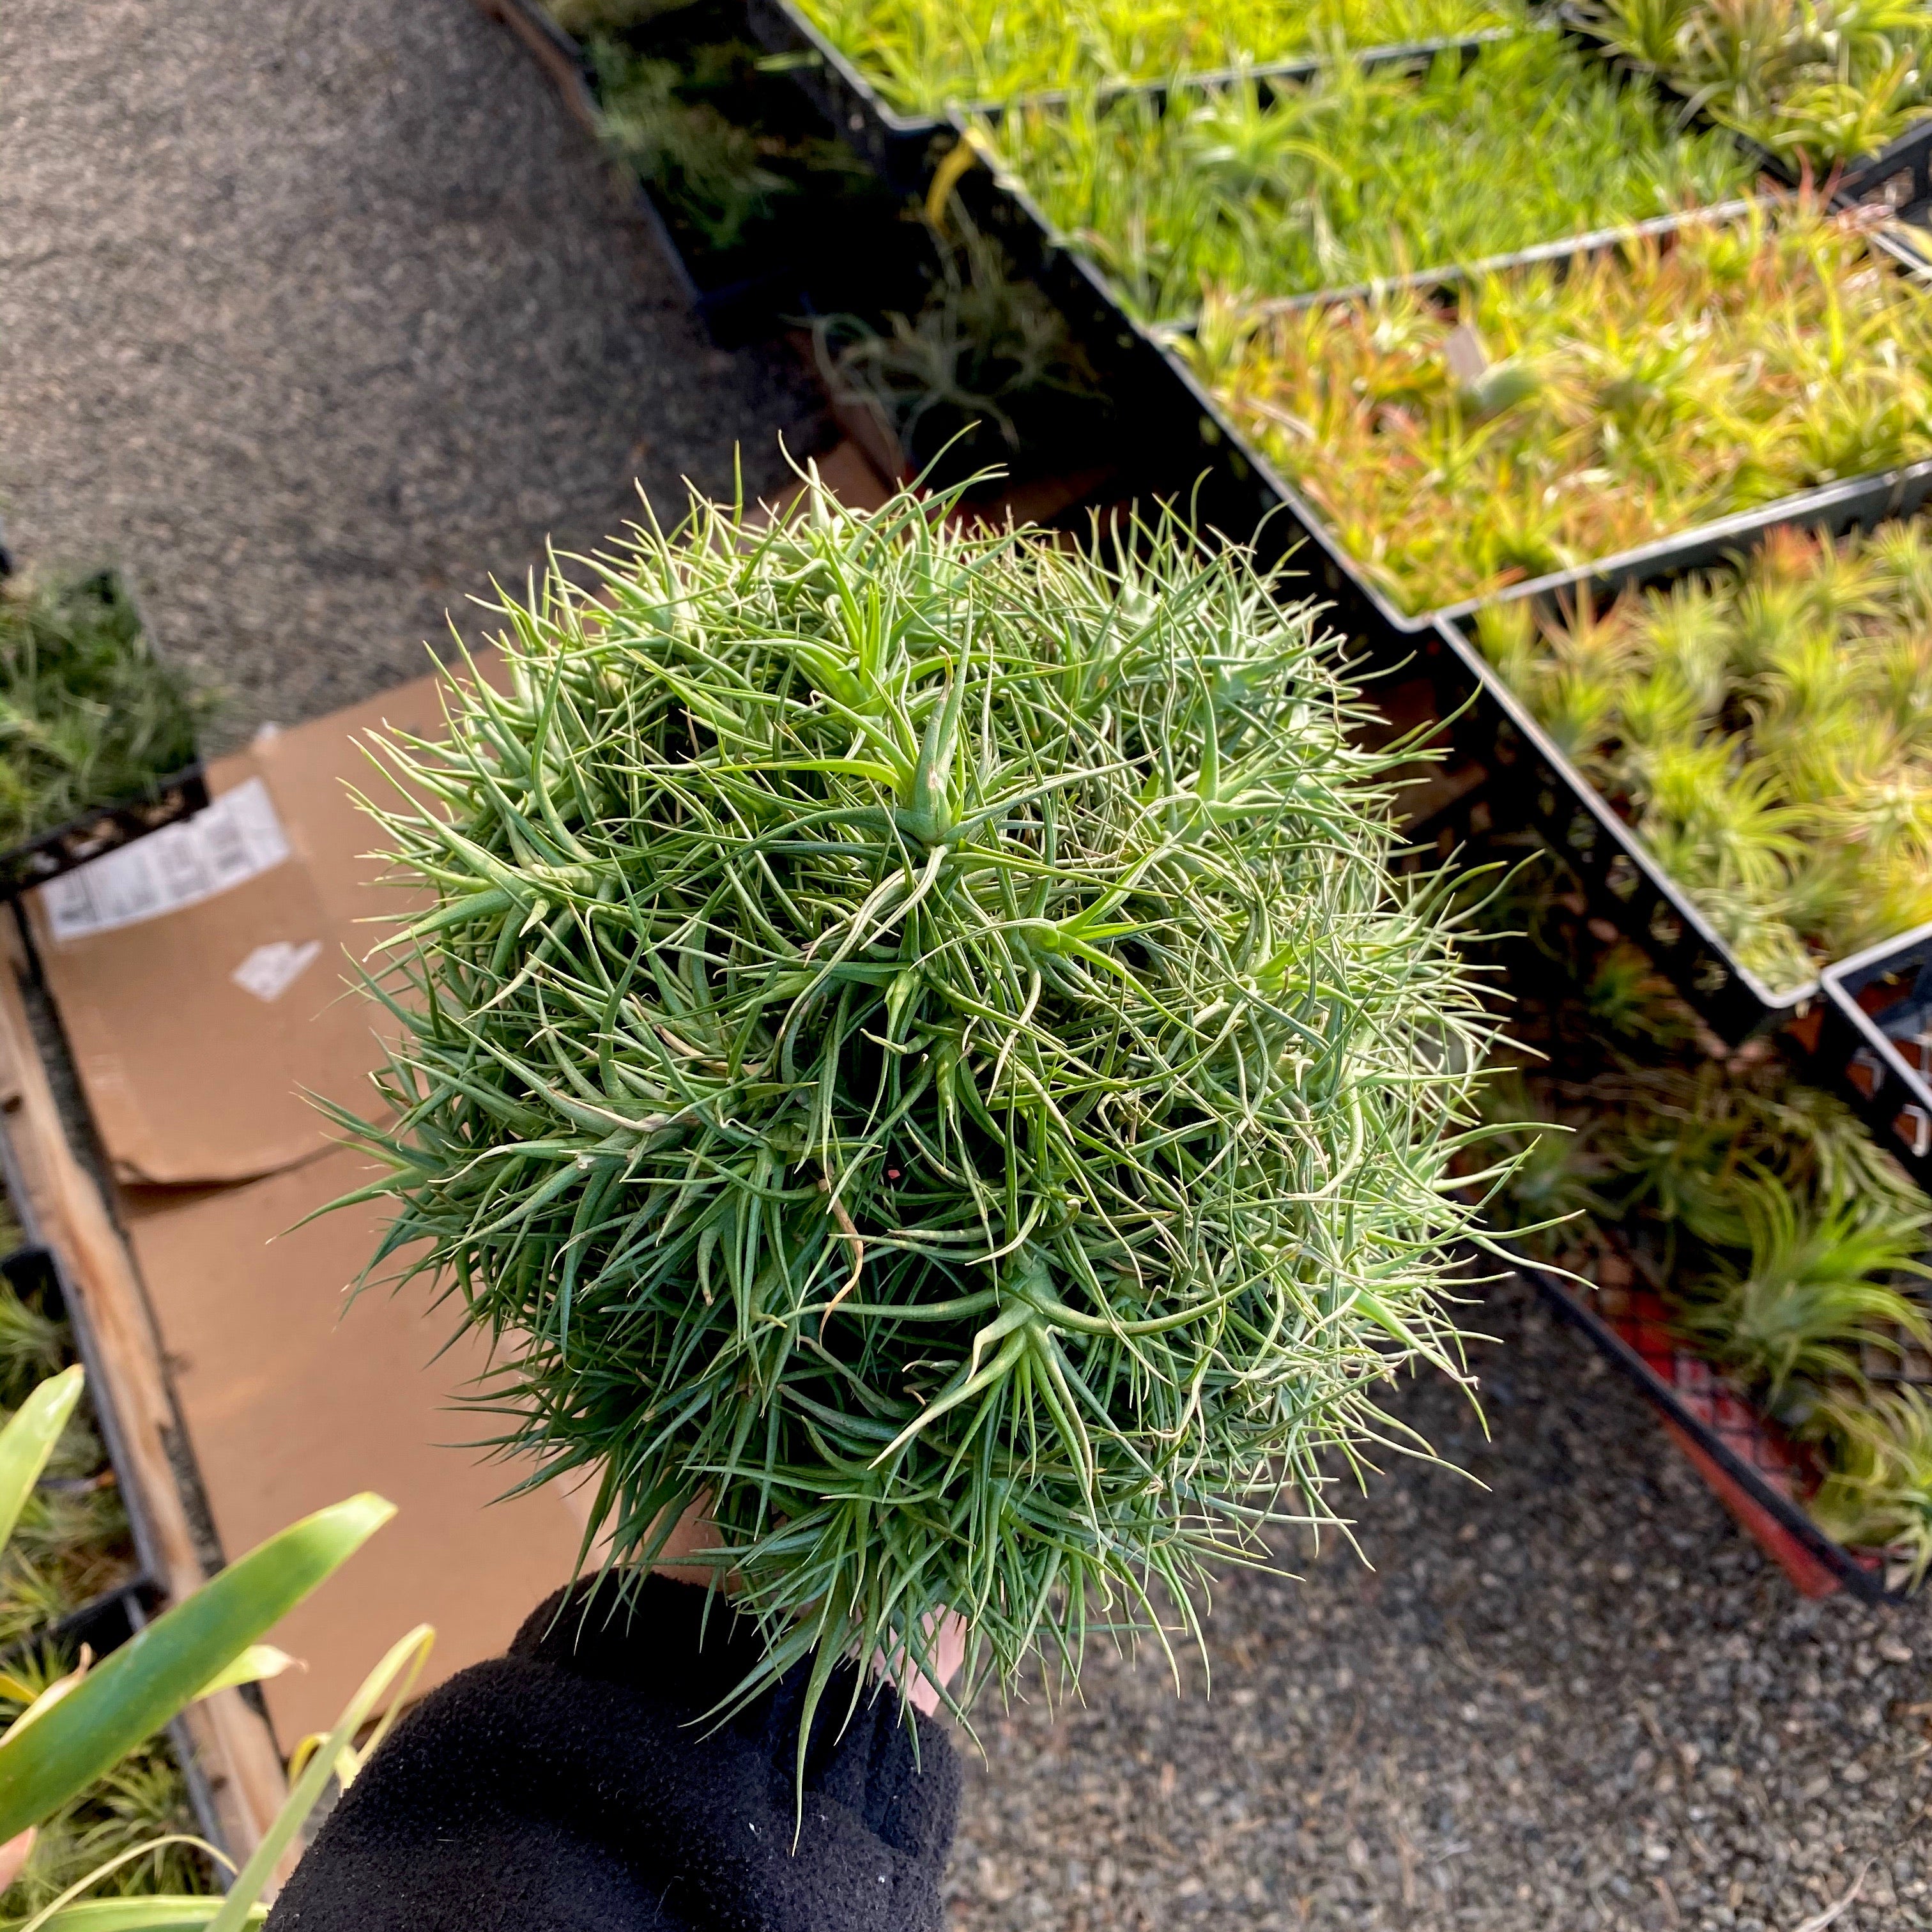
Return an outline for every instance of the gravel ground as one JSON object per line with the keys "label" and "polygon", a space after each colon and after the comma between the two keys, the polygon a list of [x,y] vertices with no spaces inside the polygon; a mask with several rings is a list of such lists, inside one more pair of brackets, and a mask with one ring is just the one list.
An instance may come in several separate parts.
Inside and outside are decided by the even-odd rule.
{"label": "gravel ground", "polygon": [[[341,704],[414,672],[445,608],[492,573],[520,574],[551,531],[565,546],[590,543],[626,514],[634,473],[665,504],[684,474],[724,488],[740,441],[754,488],[776,476],[776,434],[805,436],[811,404],[777,356],[714,351],[678,306],[667,272],[609,199],[598,164],[523,53],[463,0],[5,0],[0,40],[0,506],[26,557],[126,560],[168,644],[232,688],[231,736]],[[1296,1582],[1249,1574],[1225,1586],[1211,1622],[1213,1696],[1188,1660],[1180,1696],[1154,1659],[1095,1660],[1082,1706],[988,1711],[951,1885],[957,1927],[1447,1928],[1812,1928],[1863,1877],[1845,1932],[1931,1925],[1932,1612],[1800,1604],[1667,1446],[1645,1408],[1572,1337],[1512,1290],[1486,1311],[1501,1345],[1484,1363],[1490,1438],[1440,1384],[1406,1389],[1402,1412],[1482,1484],[1408,1465],[1378,1484],[1360,1513],[1360,1540],[1376,1568],[1330,1550]]]}
{"label": "gravel ground", "polygon": [[125,562],[168,648],[230,688],[226,741],[352,702],[423,669],[422,640],[446,635],[442,613],[497,576],[518,581],[553,531],[561,548],[590,544],[635,511],[634,476],[661,507],[677,507],[682,476],[727,491],[739,442],[754,489],[778,476],[778,433],[796,446],[813,406],[782,354],[716,351],[689,316],[648,237],[620,212],[599,160],[522,48],[463,0],[6,0],[0,24],[0,514],[22,560]]}
{"label": "gravel ground", "polygon": [[1645,1406],[1580,1340],[1514,1287],[1495,1293],[1479,1324],[1501,1342],[1480,1361],[1490,1438],[1444,1383],[1408,1386],[1398,1409],[1476,1482],[1413,1463],[1391,1471],[1355,1512],[1366,1564],[1345,1547],[1326,1550],[1298,1582],[1248,1574],[1218,1592],[1210,1625],[1212,1695],[1190,1660],[1180,1696],[1157,1660],[1098,1658],[1079,1707],[988,1708],[952,1872],[952,1924],[979,1932],[1040,1924],[1076,1928],[1484,1928],[1486,1932],[1591,1932],[1591,1928],[1811,1928],[1864,1876],[1859,1898],[1832,1922],[1846,1932],[1931,1926],[1932,1604],[1896,1609],[1799,1600],[1668,1444]]}

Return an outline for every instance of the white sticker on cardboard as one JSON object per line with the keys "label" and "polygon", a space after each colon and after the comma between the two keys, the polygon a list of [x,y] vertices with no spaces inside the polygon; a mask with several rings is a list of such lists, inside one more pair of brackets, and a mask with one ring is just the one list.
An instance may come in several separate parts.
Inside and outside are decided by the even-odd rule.
{"label": "white sticker on cardboard", "polygon": [[266,784],[257,776],[221,794],[194,818],[166,827],[52,880],[41,891],[52,937],[58,944],[135,924],[180,910],[231,889],[286,860],[290,849]]}
{"label": "white sticker on cardboard", "polygon": [[273,1003],[285,992],[322,952],[322,941],[313,940],[298,945],[286,940],[271,942],[256,946],[230,975],[233,982],[265,1003]]}

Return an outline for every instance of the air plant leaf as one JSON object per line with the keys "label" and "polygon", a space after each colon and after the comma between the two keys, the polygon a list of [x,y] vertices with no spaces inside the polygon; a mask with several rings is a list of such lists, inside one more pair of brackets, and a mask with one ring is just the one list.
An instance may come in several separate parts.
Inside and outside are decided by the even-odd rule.
{"label": "air plant leaf", "polygon": [[1158,1582],[1190,1624],[1190,1588],[1217,1559],[1252,1560],[1289,1479],[1310,1510],[1325,1508],[1321,1455],[1372,1428],[1376,1383],[1405,1359],[1456,1360],[1443,1243],[1470,1226],[1450,1175],[1486,1036],[1440,892],[1395,878],[1388,757],[1354,748],[1358,701],[1336,678],[1312,620],[1237,553],[1204,562],[1177,524],[1144,529],[1107,562],[1019,534],[964,536],[912,495],[854,516],[812,481],[796,511],[767,525],[700,501],[678,530],[642,530],[598,564],[594,596],[557,574],[505,614],[508,694],[452,687],[448,741],[391,741],[387,758],[449,802],[453,830],[406,805],[372,807],[395,860],[433,884],[440,904],[373,965],[408,1035],[380,1082],[388,1121],[346,1122],[378,1160],[394,1220],[370,1273],[432,1279],[458,1317],[494,1337],[500,1369],[479,1394],[536,1482],[590,1479],[614,1564],[648,1562],[684,1506],[701,1495],[717,1540],[706,1560],[762,1630],[766,1659],[741,1696],[815,1651],[813,1697],[838,1658],[918,1658],[942,1609],[970,1628],[967,1684],[1015,1674],[1036,1643],[1072,1668],[1091,1623],[1138,1624]]}

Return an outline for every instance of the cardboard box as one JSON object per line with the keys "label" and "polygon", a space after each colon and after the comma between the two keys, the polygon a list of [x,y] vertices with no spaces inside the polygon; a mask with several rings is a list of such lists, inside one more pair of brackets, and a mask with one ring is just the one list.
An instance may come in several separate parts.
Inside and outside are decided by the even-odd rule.
{"label": "cardboard box", "polygon": [[247,752],[211,767],[211,812],[96,862],[32,896],[30,915],[50,988],[60,1010],[95,1125],[118,1179],[134,1185],[191,1186],[252,1179],[322,1155],[334,1136],[309,1096],[320,1096],[367,1115],[377,1103],[367,1076],[382,1062],[388,1016],[354,990],[358,967],[388,928],[423,903],[421,894],[376,883],[381,866],[368,855],[378,832],[354,804],[351,784],[385,803],[396,797],[360,748],[368,730],[383,724],[433,735],[442,717],[438,681],[429,677],[295,730],[264,734]]}
{"label": "cardboard box", "polygon": [[429,1285],[345,1294],[375,1249],[382,1215],[376,1204],[346,1210],[296,1230],[296,1221],[368,1180],[367,1157],[346,1149],[245,1186],[193,1191],[146,1190],[128,1198],[128,1225],[222,1546],[231,1558],[304,1514],[365,1489],[397,1502],[400,1514],[274,1632],[274,1641],[307,1664],[264,1687],[282,1748],[331,1725],[364,1676],[395,1640],[422,1621],[438,1630],[428,1684],[503,1649],[522,1618],[572,1574],[584,1528],[584,1515],[559,1488],[496,1502],[528,1468],[483,1460],[469,1445],[494,1432],[494,1418],[460,1410],[459,1394],[486,1366],[484,1343],[472,1337],[438,1357],[458,1323],[454,1310],[433,1311]]}

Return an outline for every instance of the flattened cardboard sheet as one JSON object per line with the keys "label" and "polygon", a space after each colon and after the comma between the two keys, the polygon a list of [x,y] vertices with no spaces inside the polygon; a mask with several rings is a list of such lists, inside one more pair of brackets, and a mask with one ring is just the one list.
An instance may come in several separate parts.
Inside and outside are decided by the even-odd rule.
{"label": "flattened cardboard sheet", "polygon": [[[351,784],[382,804],[401,796],[359,748],[368,729],[385,724],[426,737],[438,734],[442,715],[439,680],[430,676],[296,729],[264,734],[247,753],[211,767],[212,814],[182,828],[178,854],[160,833],[98,863],[124,867],[124,878],[86,868],[32,896],[30,910],[48,982],[64,1024],[95,1124],[118,1178],[130,1185],[191,1186],[250,1180],[322,1155],[334,1132],[304,1094],[317,1094],[366,1115],[377,1104],[367,1076],[380,1064],[393,1024],[382,1010],[351,989],[360,962],[391,927],[427,902],[421,891],[379,882],[382,867],[369,854],[380,833],[354,804]],[[245,837],[210,838],[227,816]]]}
{"label": "flattened cardboard sheet", "polygon": [[584,1526],[577,1507],[560,1490],[495,1502],[524,1472],[461,1447],[493,1432],[490,1417],[452,1411],[458,1392],[484,1366],[480,1341],[435,1357],[456,1324],[452,1312],[430,1311],[426,1285],[393,1294],[377,1286],[345,1306],[345,1289],[374,1250],[383,1214],[380,1204],[347,1209],[290,1233],[301,1217],[367,1181],[367,1158],[346,1149],[246,1186],[190,1192],[151,1190],[128,1196],[130,1228],[223,1548],[231,1559],[303,1514],[366,1489],[397,1503],[400,1514],[338,1574],[278,1625],[274,1641],[307,1664],[264,1687],[281,1746],[328,1726],[370,1668],[395,1640],[422,1621],[436,1627],[430,1682],[502,1650],[524,1616],[571,1575]]}

